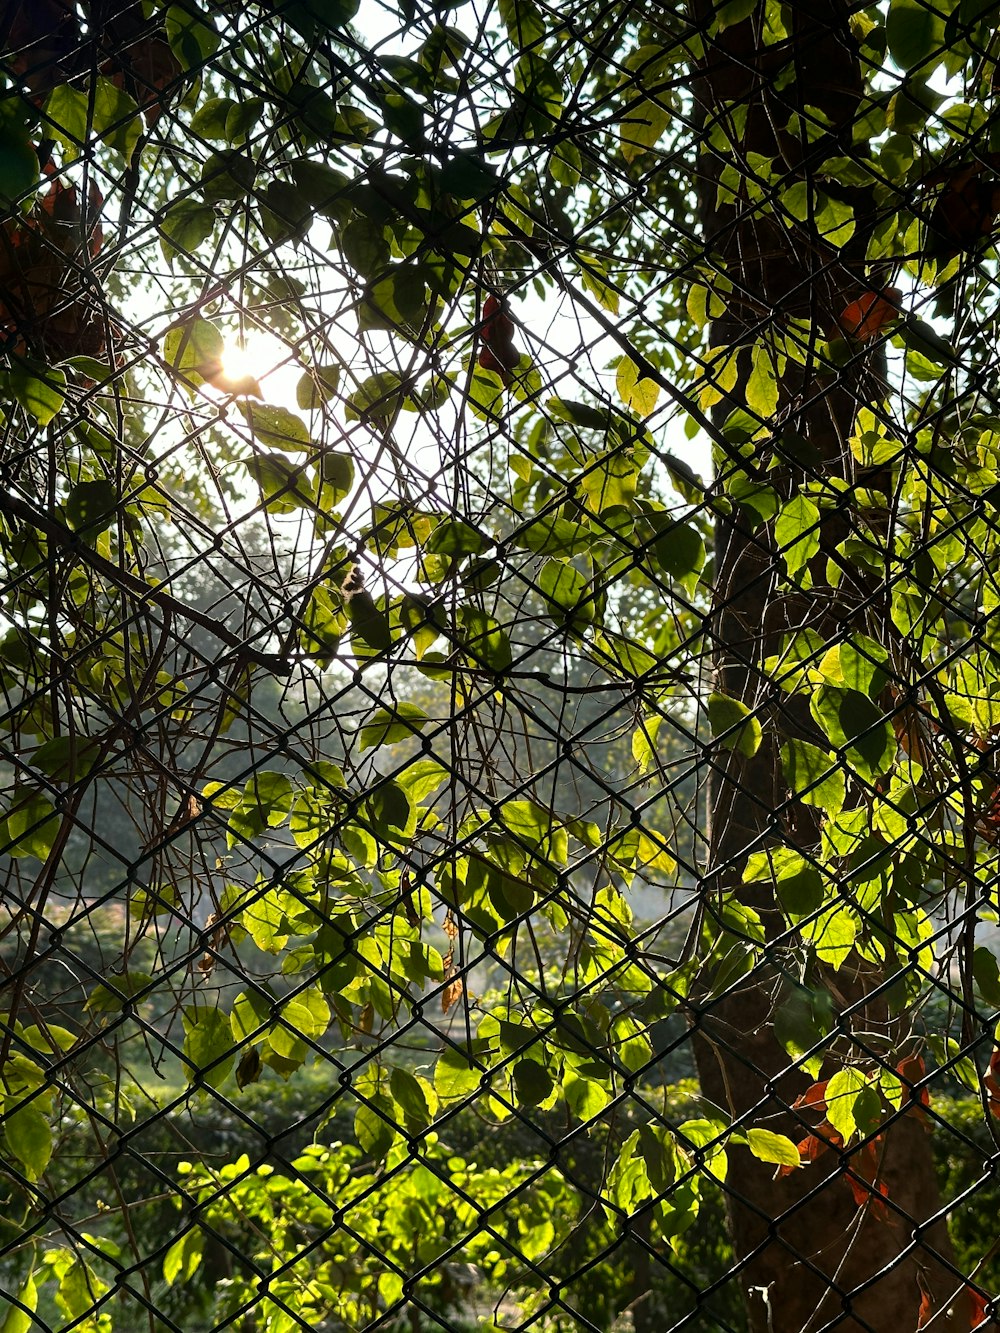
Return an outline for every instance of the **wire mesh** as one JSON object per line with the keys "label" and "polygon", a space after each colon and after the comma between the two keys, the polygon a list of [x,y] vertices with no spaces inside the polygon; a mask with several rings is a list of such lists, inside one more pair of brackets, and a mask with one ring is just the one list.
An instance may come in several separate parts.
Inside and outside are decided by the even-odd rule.
{"label": "wire mesh", "polygon": [[120,3],[41,0],[0,5],[1,764],[0,1305],[3,1330],[632,1330],[636,1333],[990,1328],[998,1285],[997,847],[1000,842],[996,345],[996,15],[990,0],[557,6],[540,0]]}

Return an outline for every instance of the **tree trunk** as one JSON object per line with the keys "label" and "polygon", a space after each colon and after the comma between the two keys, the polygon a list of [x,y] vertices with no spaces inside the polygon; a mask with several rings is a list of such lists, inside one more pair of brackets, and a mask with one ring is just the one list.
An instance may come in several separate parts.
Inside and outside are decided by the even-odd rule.
{"label": "tree trunk", "polygon": [[[789,228],[743,186],[734,202],[716,197],[722,171],[735,165],[743,182],[767,160],[786,186],[811,179],[818,164],[852,149],[851,127],[861,102],[862,78],[844,0],[805,0],[785,10],[794,26],[783,44],[763,44],[760,12],[709,40],[694,91],[708,146],[703,153],[701,211],[706,251],[733,285],[726,313],[714,323],[714,346],[753,344],[770,329],[782,334],[790,317],[810,321],[819,338],[831,334],[844,307],[866,290],[865,255],[875,208],[863,190],[821,185],[853,206],[857,230],[846,246],[832,251],[807,223]],[[755,1333],[804,1333],[834,1326],[845,1333],[903,1333],[916,1328],[922,1293],[930,1293],[937,1331],[969,1329],[969,1306],[943,1224],[933,1222],[939,1201],[928,1130],[917,1114],[900,1115],[882,1134],[879,1176],[888,1200],[859,1208],[843,1172],[845,1164],[858,1171],[860,1158],[829,1151],[807,1168],[781,1178],[746,1152],[732,1153],[726,1187],[738,1271]],[[717,689],[749,704],[764,725],[764,740],[754,757],[719,753],[707,788],[712,821],[705,902],[733,894],[760,913],[770,941],[787,929],[772,897],[740,888],[748,854],[781,843],[816,852],[818,831],[814,810],[799,805],[788,820],[775,814],[789,799],[778,750],[789,733],[827,747],[799,698],[782,694],[767,679],[764,664],[791,631],[809,626],[830,643],[857,619],[858,590],[846,575],[836,589],[823,586],[827,555],[851,528],[847,506],[825,518],[812,589],[802,595],[786,582],[777,597],[780,563],[769,527],[753,527],[739,508],[719,522],[712,631]],[[714,999],[704,990],[695,1021],[696,1058],[703,1093],[735,1118],[801,1140],[812,1125],[790,1107],[812,1080],[795,1067],[773,1032],[776,1000],[786,974],[774,949],[754,971]],[[852,369],[833,380],[818,366],[787,371],[781,383],[775,428],[794,430],[807,459],[767,472],[767,482],[790,496],[806,478],[824,475],[856,481],[848,442],[859,403],[871,398],[879,369],[856,356]],[[892,1031],[884,1002],[869,998],[883,978],[854,954],[826,981],[840,1008],[840,1053],[869,1068],[873,1058],[863,1042],[849,1044],[851,1031]],[[789,115],[803,112],[829,127],[819,141],[797,136]],[[717,409],[719,422],[740,405],[743,379]],[[706,33],[716,5],[695,0],[696,21]],[[762,480],[771,455],[759,459]],[[725,132],[711,143],[714,124]]]}

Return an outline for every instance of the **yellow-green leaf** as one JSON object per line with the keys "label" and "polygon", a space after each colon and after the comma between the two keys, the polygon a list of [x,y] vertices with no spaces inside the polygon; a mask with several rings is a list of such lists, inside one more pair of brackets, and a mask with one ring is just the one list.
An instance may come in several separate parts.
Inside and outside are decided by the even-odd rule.
{"label": "yellow-green leaf", "polygon": [[747,1139],[750,1150],[759,1160],[786,1166],[799,1167],[801,1163],[799,1152],[794,1142],[786,1136],[764,1129],[754,1128],[747,1131]]}
{"label": "yellow-green leaf", "polygon": [[712,734],[723,748],[736,751],[746,757],[752,757],[760,746],[762,735],[761,724],[745,704],[731,696],[715,693],[708,699],[707,708]]}
{"label": "yellow-green leaf", "polygon": [[647,417],[654,411],[660,392],[660,386],[650,379],[641,376],[638,368],[632,360],[624,356],[619,363],[616,376],[616,385],[619,395],[626,407],[643,417]]}

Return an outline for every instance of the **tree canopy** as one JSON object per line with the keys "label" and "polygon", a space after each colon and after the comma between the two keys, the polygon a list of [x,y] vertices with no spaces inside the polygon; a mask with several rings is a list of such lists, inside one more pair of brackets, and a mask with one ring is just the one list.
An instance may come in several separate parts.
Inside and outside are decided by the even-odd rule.
{"label": "tree canopy", "polygon": [[727,0],[676,6],[552,6],[540,1],[20,1],[0,6],[0,717],[3,1000],[0,1004],[0,1331],[494,1329],[960,1330],[993,1322],[1000,995],[997,878],[1000,839],[996,339],[996,7],[981,0]]}

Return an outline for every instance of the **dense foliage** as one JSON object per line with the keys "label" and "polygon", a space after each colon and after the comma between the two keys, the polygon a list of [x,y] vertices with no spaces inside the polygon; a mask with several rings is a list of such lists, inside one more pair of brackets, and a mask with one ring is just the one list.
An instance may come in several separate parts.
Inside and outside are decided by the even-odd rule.
{"label": "dense foliage", "polygon": [[[995,8],[978,0],[811,6],[749,0],[647,11],[504,0],[446,6],[210,0],[107,6],[38,0],[3,7],[0,119],[0,466],[3,965],[0,1328],[330,1330],[391,1327],[700,1328],[793,1328],[761,1303],[737,1214],[748,1195],[796,1210],[812,1186],[910,1263],[909,1231],[934,1252],[907,1271],[905,1326],[966,1327],[985,1318],[995,1259],[993,1024],[997,1018],[1000,670],[996,631],[1000,422],[995,401]],[[932,1138],[909,1162],[938,1200],[919,1215],[888,1149]],[[832,34],[851,78],[810,63]],[[943,1202],[955,1246],[930,1227]],[[744,1096],[737,1065],[764,1070]]]}

